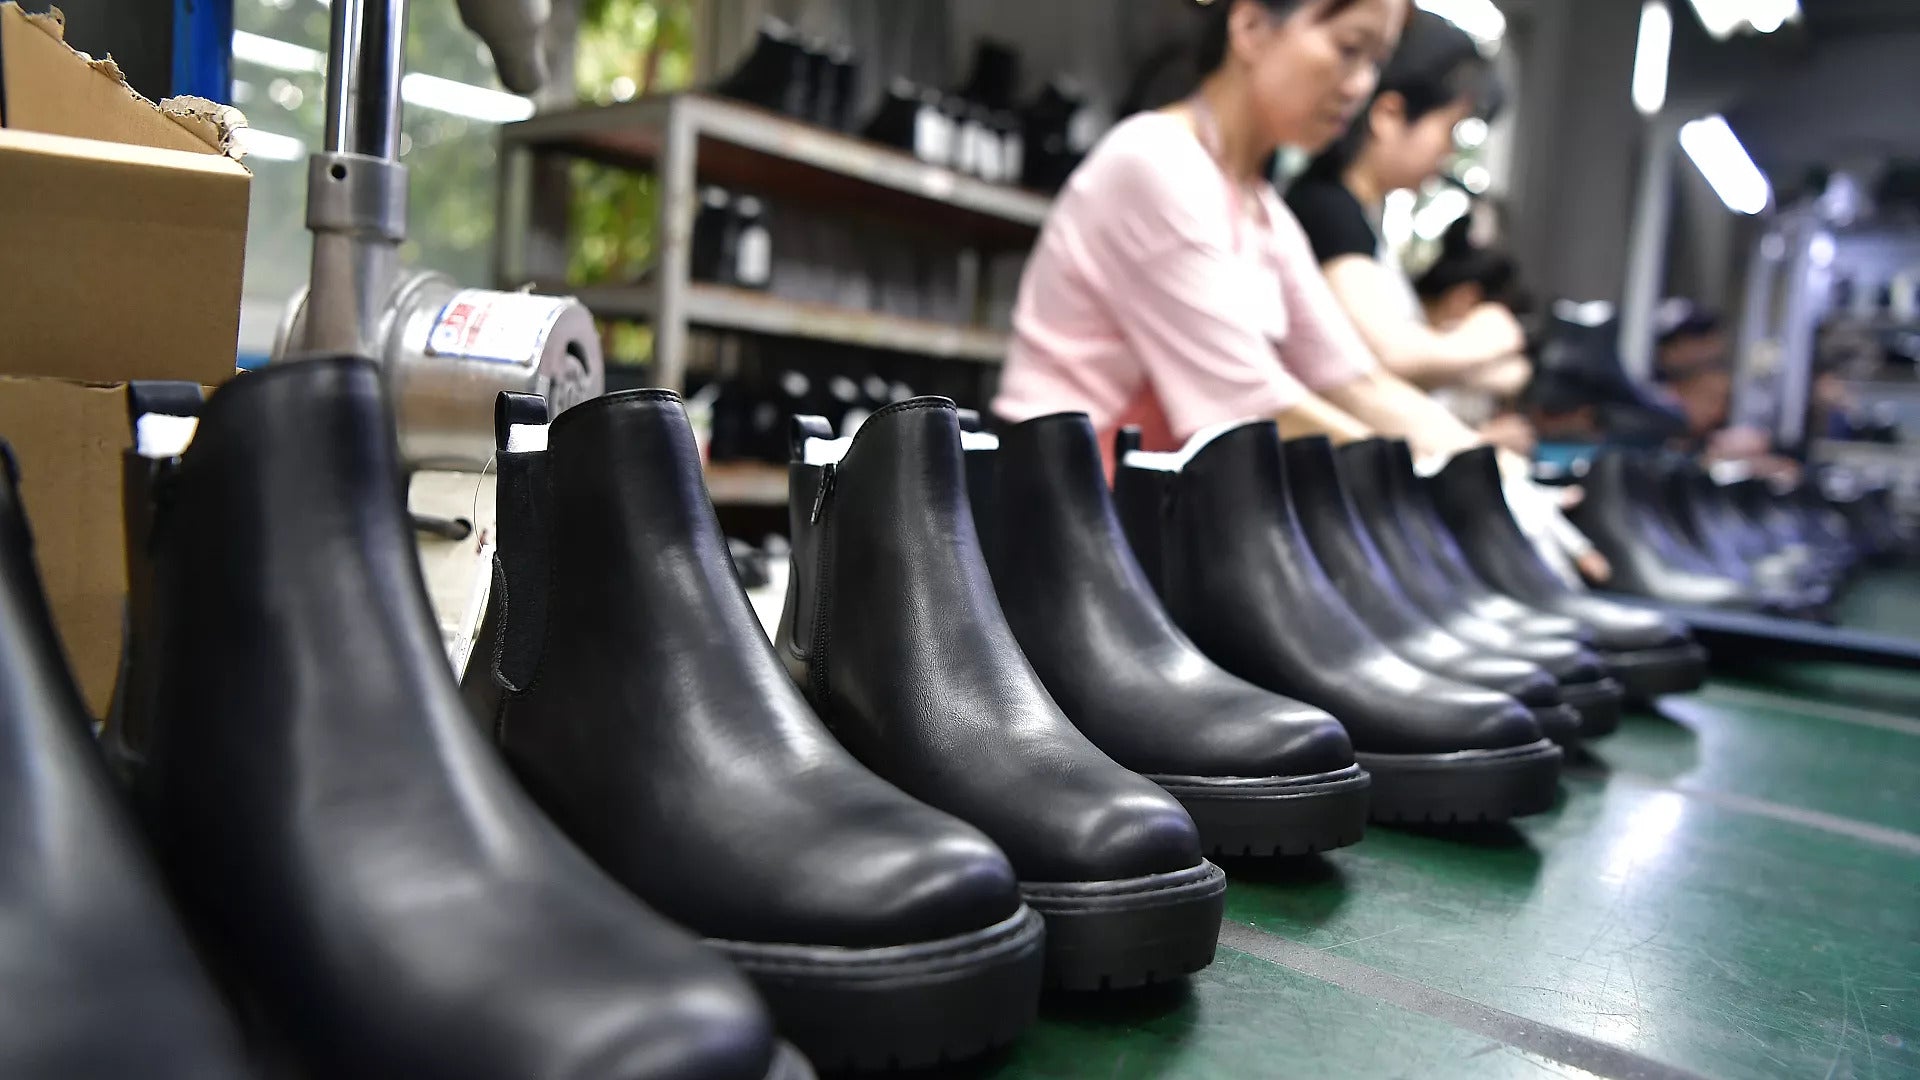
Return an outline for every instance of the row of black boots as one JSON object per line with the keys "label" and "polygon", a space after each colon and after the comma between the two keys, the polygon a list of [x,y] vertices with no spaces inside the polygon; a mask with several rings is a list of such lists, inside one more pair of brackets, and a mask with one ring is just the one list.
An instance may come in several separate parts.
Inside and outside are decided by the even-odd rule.
{"label": "row of black boots", "polygon": [[1588,495],[1573,517],[1615,567],[1611,589],[1673,605],[1759,613],[1829,623],[1831,603],[1855,570],[1867,564],[1911,558],[1915,545],[1902,529],[1885,488],[1859,492],[1846,499],[1829,499],[1811,479],[1781,490],[1759,477],[1721,484],[1703,467],[1682,456],[1612,451],[1599,455],[1581,481]]}
{"label": "row of black boots", "polygon": [[1085,417],[1052,416],[984,437],[944,398],[882,407],[851,440],[803,419],[792,438],[793,564],[786,611],[770,643],[746,600],[704,489],[693,433],[675,394],[634,390],[578,405],[550,423],[540,399],[504,394],[499,407],[499,532],[491,598],[462,683],[452,677],[422,586],[379,368],[347,359],[301,362],[238,379],[202,404],[197,387],[146,383],[130,389],[137,441],[126,466],[131,635],[102,757],[57,651],[10,473],[0,491],[0,901],[26,930],[0,957],[0,994],[27,1007],[0,1012],[0,1075],[84,1077],[797,1078],[824,1071],[930,1065],[1009,1043],[1033,1020],[1042,986],[1090,992],[1180,978],[1212,961],[1226,883],[1208,855],[1300,854],[1359,841],[1366,821],[1500,821],[1550,804],[1563,745],[1611,727],[1621,689],[1649,695],[1697,684],[1701,659],[1681,627],[1568,589],[1537,561],[1505,511],[1492,458],[1468,454],[1431,482],[1415,477],[1399,445],[1280,442],[1271,422],[1234,428],[1170,461],[1129,452],[1113,498]]}

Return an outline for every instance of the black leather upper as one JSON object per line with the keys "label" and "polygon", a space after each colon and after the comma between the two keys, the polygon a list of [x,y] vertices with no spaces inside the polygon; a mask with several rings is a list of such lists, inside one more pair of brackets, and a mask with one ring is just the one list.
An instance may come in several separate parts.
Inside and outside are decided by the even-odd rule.
{"label": "black leather upper", "polygon": [[774,1058],[770,1024],[743,980],[697,943],[646,910],[566,841],[518,789],[463,707],[427,602],[400,482],[400,463],[378,368],[361,360],[311,360],[236,379],[209,399],[192,447],[158,482],[151,550],[156,561],[155,699],[135,790],[177,894],[228,972],[314,1075],[402,1080],[762,1079]]}
{"label": "black leather upper", "polygon": [[1549,613],[1492,588],[1476,572],[1435,508],[1430,481],[1416,474],[1410,447],[1404,440],[1387,441],[1383,452],[1388,496],[1401,511],[1395,520],[1412,543],[1431,556],[1446,583],[1472,613],[1525,635],[1567,638],[1591,645],[1592,632],[1582,623],[1568,616]]}
{"label": "black leather upper", "polygon": [[1483,447],[1458,455],[1433,480],[1434,502],[1476,572],[1490,584],[1529,605],[1578,619],[1594,632],[1596,646],[1607,651],[1639,651],[1687,645],[1691,638],[1684,627],[1657,613],[1623,606],[1574,589],[1555,575],[1542,561],[1507,509],[1494,449]]}
{"label": "black leather upper", "polygon": [[1352,610],[1317,561],[1296,517],[1275,424],[1265,420],[1222,433],[1197,453],[1177,475],[1121,465],[1115,487],[1129,538],[1160,554],[1159,593],[1175,621],[1212,660],[1244,679],[1324,708],[1343,723],[1360,753],[1425,754],[1528,745],[1543,737],[1527,709],[1509,696],[1442,677],[1416,667],[1389,649]]}
{"label": "black leather upper", "polygon": [[860,760],[903,790],[982,829],[1006,851],[1024,883],[1105,881],[1180,871],[1202,864],[1197,831],[1186,811],[1164,790],[1113,762],[1070,724],[1034,673],[1005,622],[977,538],[968,501],[955,407],[944,399],[922,398],[879,409],[860,430],[844,460],[829,468],[797,464],[792,468],[793,582],[778,638],[781,654],[831,730]]}
{"label": "black leather upper", "polygon": [[1003,430],[999,449],[968,452],[973,513],[1001,606],[1027,658],[1064,712],[1102,750],[1130,769],[1161,777],[1292,777],[1339,771],[1354,764],[1350,738],[1326,712],[1256,687],[1210,662],[1170,620],[1127,545],[1110,499],[1094,429],[1084,413],[1042,417]]}
{"label": "black leather upper", "polygon": [[1446,677],[1509,694],[1531,707],[1545,707],[1560,704],[1557,680],[1535,663],[1478,649],[1445,631],[1408,598],[1361,521],[1345,489],[1329,438],[1319,436],[1290,440],[1283,444],[1290,497],[1316,558],[1355,613],[1389,647],[1416,665]]}
{"label": "black leather upper", "polygon": [[1341,479],[1369,535],[1392,576],[1408,599],[1453,635],[1477,647],[1538,663],[1566,686],[1598,681],[1607,674],[1600,659],[1572,638],[1532,635],[1474,613],[1467,601],[1454,590],[1435,553],[1416,541],[1402,524],[1417,513],[1416,507],[1395,500],[1389,478],[1392,460],[1387,440],[1371,439],[1347,445],[1338,450]]}
{"label": "black leather upper", "polygon": [[1691,547],[1657,505],[1662,495],[1650,477],[1640,474],[1624,453],[1600,454],[1583,482],[1589,496],[1571,517],[1607,557],[1614,571],[1610,584],[1619,591],[1656,598],[1679,604],[1721,607],[1758,607],[1758,600],[1737,580],[1723,574],[1700,552]]}
{"label": "black leather upper", "polygon": [[246,1075],[235,1028],[190,947],[95,746],[84,704],[64,662],[41,588],[7,446],[0,445],[0,602],[0,1002],[0,1077],[72,1080],[239,1080]]}
{"label": "black leather upper", "polygon": [[[978,831],[909,797],[865,769],[827,733],[775,656],[739,582],[703,483],[698,449],[679,398],[670,392],[635,390],[570,409],[553,424],[545,454],[501,454],[501,504],[517,508],[517,530],[549,534],[531,546],[502,530],[500,589],[465,682],[470,696],[492,697],[488,726],[535,799],[604,867],[662,913],[708,937],[740,941],[866,947],[917,943],[981,930],[1014,915],[1020,904],[1016,880],[1004,856]],[[508,643],[536,660],[512,680],[520,691],[504,691],[493,660]],[[536,592],[545,621],[521,621],[517,611]],[[530,458],[543,458],[545,484],[526,474]],[[521,559],[529,546],[554,558]]]}

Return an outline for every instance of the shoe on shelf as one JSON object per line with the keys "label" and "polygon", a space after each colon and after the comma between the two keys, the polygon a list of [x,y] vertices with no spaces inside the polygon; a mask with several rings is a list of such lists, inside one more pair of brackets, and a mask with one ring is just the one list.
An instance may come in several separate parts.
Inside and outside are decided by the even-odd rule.
{"label": "shoe on shelf", "polygon": [[796,425],[791,491],[793,567],[776,649],[830,730],[867,766],[904,791],[979,828],[1009,855],[1027,903],[1046,918],[1048,984],[1073,991],[1121,988],[1176,978],[1207,966],[1213,958],[1223,907],[1225,875],[1204,858],[1195,822],[1171,794],[1104,755],[1062,714],[1009,630],[980,549],[968,500],[959,417],[951,400],[921,397],[875,411],[851,440],[836,440],[824,419],[803,417]]}
{"label": "shoe on shelf", "polygon": [[1022,650],[1063,712],[1102,752],[1174,793],[1194,818],[1207,853],[1223,855],[1298,855],[1357,843],[1365,830],[1369,777],[1355,762],[1351,742],[1337,720],[1319,709],[1254,686],[1210,662],[1171,621],[1126,543],[1108,491],[1096,435],[1084,413],[1037,418],[992,436],[971,436],[966,457],[974,518],[1001,608]]}
{"label": "shoe on shelf", "polygon": [[814,1075],[802,1057],[779,1042],[751,987],[717,955],[642,906],[583,856],[520,791],[461,700],[422,582],[380,366],[346,357],[280,365],[229,383],[208,399],[185,451],[143,440],[149,483],[130,489],[130,558],[152,560],[149,574],[135,575],[129,618],[140,647],[122,704],[134,721],[126,754],[132,791],[170,884],[209,959],[264,1031],[311,1075],[400,1080],[420,1078],[626,1080],[687,1077],[798,1080]]}
{"label": "shoe on shelf", "polygon": [[235,1023],[190,944],[91,733],[91,721],[62,653],[39,577],[12,452],[0,441],[0,910],[5,912],[7,945],[0,959],[0,1076],[19,1077],[179,1080],[242,1080],[250,1075]]}
{"label": "shoe on shelf", "polygon": [[1400,823],[1502,821],[1547,810],[1554,802],[1563,751],[1547,739],[1528,708],[1508,695],[1433,674],[1403,659],[1369,629],[1326,573],[1301,527],[1276,426],[1267,420],[1203,432],[1175,454],[1147,454],[1135,449],[1136,437],[1123,433],[1114,495],[1127,536],[1176,624],[1219,666],[1268,690],[1300,699],[1329,712],[1348,729],[1360,765],[1372,775],[1371,814],[1375,822]]}
{"label": "shoe on shelf", "polygon": [[914,800],[861,766],[821,724],[779,662],[735,574],[726,541],[703,485],[699,449],[677,394],[633,390],[576,406],[548,425],[544,401],[524,395],[502,394],[498,415],[500,518],[494,589],[463,685],[469,704],[534,799],[592,858],[654,910],[695,932],[755,982],[781,1030],[823,1071],[914,1067],[965,1058],[1010,1042],[1034,1020],[1041,988],[1041,918],[1024,905],[1007,858],[977,830]]}
{"label": "shoe on shelf", "polygon": [[754,46],[731,73],[714,87],[713,93],[798,119],[811,119],[814,87],[818,79],[819,54],[810,48],[797,31],[780,20],[770,17],[762,20]]}

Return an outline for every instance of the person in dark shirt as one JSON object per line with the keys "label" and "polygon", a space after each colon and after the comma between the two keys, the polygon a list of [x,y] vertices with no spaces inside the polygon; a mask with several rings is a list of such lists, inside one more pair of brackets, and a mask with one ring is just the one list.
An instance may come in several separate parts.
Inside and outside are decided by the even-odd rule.
{"label": "person in dark shirt", "polygon": [[1489,302],[1477,304],[1450,324],[1432,324],[1395,254],[1381,240],[1378,229],[1387,196],[1395,190],[1416,189],[1438,175],[1454,148],[1454,129],[1467,118],[1489,116],[1497,105],[1498,89],[1489,65],[1468,35],[1440,16],[1420,11],[1411,21],[1370,105],[1343,138],[1322,154],[1291,188],[1286,199],[1306,231],[1334,291],[1382,363],[1396,374],[1440,395],[1465,420],[1478,425],[1491,416],[1490,398],[1516,395],[1530,377],[1521,326],[1505,306]]}

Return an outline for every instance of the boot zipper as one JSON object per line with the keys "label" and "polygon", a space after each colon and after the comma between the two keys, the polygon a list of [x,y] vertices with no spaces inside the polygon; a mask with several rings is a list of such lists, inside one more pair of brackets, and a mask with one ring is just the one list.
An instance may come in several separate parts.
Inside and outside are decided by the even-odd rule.
{"label": "boot zipper", "polygon": [[837,472],[837,465],[830,463],[825,465],[822,479],[811,508],[809,524],[818,525],[822,518],[826,504],[835,484]]}
{"label": "boot zipper", "polygon": [[809,521],[818,531],[815,540],[817,548],[813,628],[809,650],[810,670],[816,710],[828,724],[832,723],[828,706],[828,688],[826,666],[830,524],[823,522],[828,502],[836,482],[837,466],[829,462],[824,468],[824,472],[811,509]]}

